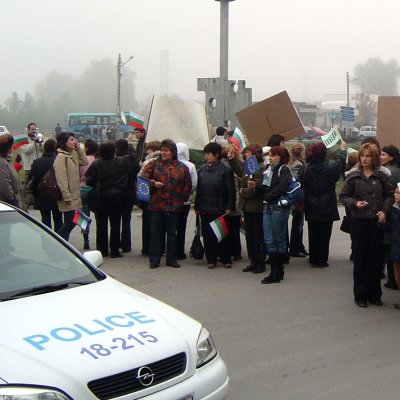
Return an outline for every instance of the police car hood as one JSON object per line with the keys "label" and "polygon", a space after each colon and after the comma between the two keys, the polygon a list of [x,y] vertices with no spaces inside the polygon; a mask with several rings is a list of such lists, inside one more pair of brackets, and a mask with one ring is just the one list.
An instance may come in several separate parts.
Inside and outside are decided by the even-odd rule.
{"label": "police car hood", "polygon": [[188,367],[185,372],[194,371],[197,356],[194,351],[201,328],[200,324],[184,314],[146,295],[107,277],[105,280],[84,286],[0,303],[1,324],[0,337],[0,378],[9,384],[16,383],[43,385],[59,383],[59,387],[66,388],[66,383],[86,382],[146,365],[182,352],[186,353]]}

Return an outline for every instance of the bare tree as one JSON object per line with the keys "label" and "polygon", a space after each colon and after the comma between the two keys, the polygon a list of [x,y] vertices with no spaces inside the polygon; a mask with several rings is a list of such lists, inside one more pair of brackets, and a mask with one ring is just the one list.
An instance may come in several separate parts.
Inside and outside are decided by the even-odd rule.
{"label": "bare tree", "polygon": [[364,63],[359,63],[354,69],[354,76],[358,78],[352,83],[358,88],[360,93],[381,95],[390,96],[398,94],[398,79],[400,75],[400,68],[396,60],[392,59],[385,63],[378,57],[370,58]]}

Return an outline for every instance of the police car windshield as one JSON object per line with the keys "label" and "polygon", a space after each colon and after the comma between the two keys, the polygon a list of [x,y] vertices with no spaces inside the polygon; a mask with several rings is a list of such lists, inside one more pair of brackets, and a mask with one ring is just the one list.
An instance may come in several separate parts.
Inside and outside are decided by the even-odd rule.
{"label": "police car windshield", "polygon": [[90,268],[78,257],[54,237],[24,216],[14,211],[12,212],[0,212],[0,301],[19,297],[18,294],[39,294],[34,288],[52,287],[62,289],[77,287],[73,283],[81,282],[85,284],[96,282],[102,278],[101,274]]}

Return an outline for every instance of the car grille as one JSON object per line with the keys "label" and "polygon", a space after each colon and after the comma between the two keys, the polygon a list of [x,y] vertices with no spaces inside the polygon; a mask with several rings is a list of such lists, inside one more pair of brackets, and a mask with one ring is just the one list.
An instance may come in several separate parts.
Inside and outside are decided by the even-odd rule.
{"label": "car grille", "polygon": [[[137,378],[139,367],[128,371],[95,380],[88,383],[88,387],[97,398],[101,400],[105,400],[110,399],[139,391],[149,386],[142,385]],[[181,353],[150,364],[145,365],[150,368],[154,375],[154,379],[150,387],[155,385],[173,378],[183,373],[186,368],[186,357],[185,353]]]}

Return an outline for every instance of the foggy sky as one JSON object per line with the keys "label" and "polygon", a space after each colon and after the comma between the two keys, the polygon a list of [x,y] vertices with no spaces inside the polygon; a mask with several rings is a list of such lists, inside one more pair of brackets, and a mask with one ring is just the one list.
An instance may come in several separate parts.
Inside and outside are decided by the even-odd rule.
{"label": "foggy sky", "polygon": [[[127,67],[136,72],[137,100],[142,103],[148,102],[152,94],[160,94],[160,51],[169,50],[168,94],[191,100],[204,100],[204,93],[197,91],[197,77],[219,77],[219,2],[210,0],[0,0],[1,31],[0,104],[15,91],[23,98],[26,91],[33,94],[34,86],[52,70],[78,76],[89,66],[91,61],[109,57],[116,61],[120,52],[124,61],[133,56]],[[229,79],[246,79],[246,86],[253,88],[253,101],[261,100],[286,89],[292,100],[319,101],[328,93],[346,93],[346,71],[352,76],[355,65],[372,57],[381,57],[385,63],[391,58],[400,59],[398,39],[400,35],[400,2],[396,0],[280,0],[235,0],[230,3]]]}

